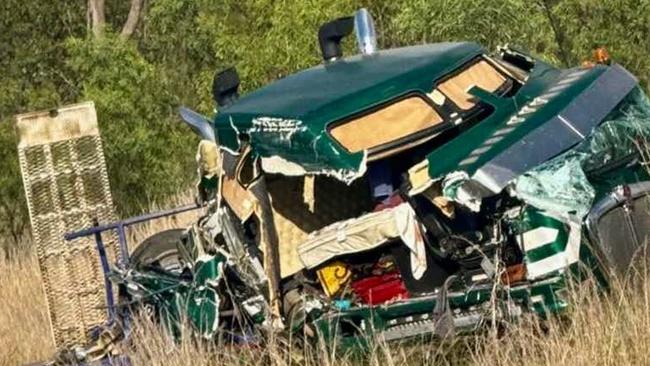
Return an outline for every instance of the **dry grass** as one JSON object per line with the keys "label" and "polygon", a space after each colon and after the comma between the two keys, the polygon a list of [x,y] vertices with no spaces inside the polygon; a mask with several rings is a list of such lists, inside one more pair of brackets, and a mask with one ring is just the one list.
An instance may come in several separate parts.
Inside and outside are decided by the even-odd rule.
{"label": "dry grass", "polygon": [[584,284],[570,292],[572,308],[564,319],[554,319],[543,324],[545,329],[541,329],[539,322],[527,322],[511,327],[503,339],[491,339],[484,341],[484,347],[471,356],[474,363],[482,365],[519,365],[523,364],[542,365],[650,365],[650,278],[646,267],[635,278],[624,283],[618,280],[607,295],[599,295],[595,285]]}
{"label": "dry grass", "polygon": [[380,365],[384,366],[438,364],[467,364],[471,361],[468,357],[468,343],[463,338],[451,339],[443,343],[418,341],[400,345],[378,341],[367,351],[359,350],[344,352],[334,349],[329,349],[323,344],[307,345],[303,348],[292,346],[279,339],[271,339],[268,344],[257,346],[236,346],[207,342],[189,337],[176,341],[157,325],[143,318],[137,320],[138,325],[132,336],[132,343],[125,350],[134,365],[169,365],[178,366],[201,365],[240,365],[244,366],[265,365],[306,365],[315,366]]}
{"label": "dry grass", "polygon": [[[11,252],[13,260],[7,260],[4,252],[0,251],[0,366],[9,365],[17,365],[50,358],[55,353],[46,305],[45,295],[42,288],[38,261],[34,253],[24,248],[33,248],[33,244],[28,240],[20,244],[21,250]],[[134,248],[139,241],[154,233],[168,228],[185,227],[196,221],[200,211],[192,211],[155,220],[133,226],[127,233],[130,249]],[[193,200],[192,193],[189,191],[171,201],[168,207],[173,207],[182,205]]]}
{"label": "dry grass", "polygon": [[[129,244],[129,249],[132,251],[139,242],[153,234],[167,229],[176,228],[185,228],[196,222],[202,212],[201,210],[194,210],[145,222],[130,227],[127,233],[127,240]],[[164,205],[154,205],[148,212],[152,212],[165,210],[171,207],[178,207],[186,205],[194,201],[194,190],[186,190],[183,194],[179,194]]]}
{"label": "dry grass", "polygon": [[[565,320],[556,319],[544,323],[544,330],[537,321],[523,321],[510,327],[505,334],[498,337],[488,334],[460,337],[439,343],[419,341],[406,345],[377,343],[366,353],[342,353],[317,345],[303,350],[283,344],[278,339],[260,347],[229,347],[187,337],[178,343],[158,326],[143,318],[138,320],[132,335],[132,343],[123,347],[135,365],[170,365],[174,366],[235,364],[240,365],[311,365],[318,366],[367,364],[383,366],[433,364],[504,365],[650,365],[650,281],[643,279],[638,285],[625,284],[616,286],[609,295],[596,297],[592,287],[584,286],[573,292],[574,306]],[[49,334],[48,323],[35,259],[31,256],[12,262],[0,262],[0,309],[0,365],[14,365],[48,358],[54,352]]]}
{"label": "dry grass", "polygon": [[[573,306],[564,319],[553,319],[542,324],[536,318],[522,321],[509,327],[505,333],[498,336],[489,332],[480,335],[458,337],[441,342],[419,341],[402,344],[375,342],[370,351],[345,353],[318,345],[300,349],[283,343],[277,339],[259,347],[231,347],[186,337],[177,342],[158,326],[144,318],[138,319],[133,330],[131,343],[122,347],[136,365],[169,365],[174,366],[235,364],[240,365],[310,365],[319,366],[367,364],[384,366],[434,364],[501,365],[650,365],[650,276],[644,269],[635,282],[619,283],[605,296],[598,296],[594,285],[583,284],[571,292]],[[54,353],[36,259],[32,254],[12,261],[0,261],[0,365],[14,365],[48,358]],[[130,234],[135,241],[149,234],[165,228],[183,226],[196,219],[196,212],[140,226]]]}
{"label": "dry grass", "polygon": [[51,357],[54,350],[51,336],[48,316],[45,304],[45,297],[41,285],[40,274],[35,256],[30,255],[10,261],[5,261],[0,254],[0,365],[15,365]]}

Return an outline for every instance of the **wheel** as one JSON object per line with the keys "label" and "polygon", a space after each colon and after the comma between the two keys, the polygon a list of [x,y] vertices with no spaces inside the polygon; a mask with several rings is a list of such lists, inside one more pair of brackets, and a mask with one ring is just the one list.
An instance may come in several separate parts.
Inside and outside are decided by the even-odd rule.
{"label": "wheel", "polygon": [[178,245],[181,241],[186,229],[170,229],[155,234],[147,238],[139,244],[131,255],[130,260],[130,267],[134,269],[144,269],[148,267],[156,266],[166,271],[180,273],[182,269],[182,264]]}

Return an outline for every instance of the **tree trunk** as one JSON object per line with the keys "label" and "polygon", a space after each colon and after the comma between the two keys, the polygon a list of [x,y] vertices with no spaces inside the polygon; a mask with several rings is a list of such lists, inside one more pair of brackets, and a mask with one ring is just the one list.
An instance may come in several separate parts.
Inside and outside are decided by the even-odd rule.
{"label": "tree trunk", "polygon": [[552,13],[552,9],[553,5],[547,0],[541,0],[539,3],[542,7],[553,32],[557,46],[558,44],[559,56],[564,66],[569,67],[571,62],[569,53],[566,48],[566,38],[557,20]]}
{"label": "tree trunk", "polygon": [[131,5],[129,13],[126,21],[122,29],[121,34],[122,38],[129,38],[133,34],[137,27],[142,9],[144,0],[131,0]]}
{"label": "tree trunk", "polygon": [[91,28],[93,32],[96,37],[101,37],[102,33],[105,22],[105,4],[104,0],[88,0],[88,6],[90,17]]}

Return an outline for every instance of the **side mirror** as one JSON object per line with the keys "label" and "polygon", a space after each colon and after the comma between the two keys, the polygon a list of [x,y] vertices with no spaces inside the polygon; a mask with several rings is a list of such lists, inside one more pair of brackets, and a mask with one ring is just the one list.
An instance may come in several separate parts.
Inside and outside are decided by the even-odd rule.
{"label": "side mirror", "polygon": [[202,140],[206,140],[211,141],[216,143],[217,142],[214,129],[212,123],[204,116],[185,107],[179,107],[179,113],[181,117],[196,134],[200,136]]}
{"label": "side mirror", "polygon": [[212,87],[213,98],[219,107],[225,107],[230,105],[236,101],[239,97],[238,90],[240,83],[239,75],[234,67],[231,67],[215,74]]}

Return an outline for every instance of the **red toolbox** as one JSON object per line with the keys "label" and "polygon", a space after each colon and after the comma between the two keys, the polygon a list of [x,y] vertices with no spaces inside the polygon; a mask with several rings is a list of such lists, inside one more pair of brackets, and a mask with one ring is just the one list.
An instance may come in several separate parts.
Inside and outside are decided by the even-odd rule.
{"label": "red toolbox", "polygon": [[364,303],[372,305],[380,304],[390,300],[405,299],[410,297],[398,271],[385,274],[368,277],[352,282],[351,286],[356,296]]}

